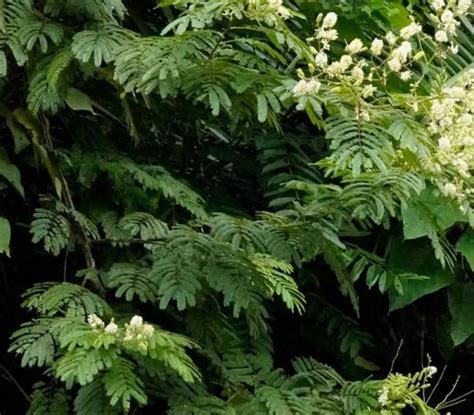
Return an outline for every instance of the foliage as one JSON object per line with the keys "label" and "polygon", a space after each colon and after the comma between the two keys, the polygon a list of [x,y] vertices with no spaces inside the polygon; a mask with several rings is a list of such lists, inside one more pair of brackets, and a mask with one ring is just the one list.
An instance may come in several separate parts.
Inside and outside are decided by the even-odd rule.
{"label": "foliage", "polygon": [[[41,368],[45,381],[35,384],[28,414],[97,414],[140,413],[143,407],[169,414],[398,414],[409,408],[423,414],[439,414],[460,398],[435,405],[424,397],[435,370],[432,365],[412,370],[413,376],[394,373],[391,353],[403,336],[403,330],[379,328],[398,311],[435,320],[436,331],[444,321],[451,351],[472,341],[473,194],[471,173],[474,161],[473,115],[474,89],[469,1],[411,1],[406,8],[400,1],[372,1],[355,8],[353,2],[314,2],[247,0],[170,0],[162,1],[80,0],[8,0],[0,3],[0,86],[3,92],[0,113],[5,122],[0,151],[0,196],[6,207],[0,207],[0,254],[22,267],[22,248],[31,252],[34,266],[49,258],[53,265],[24,292],[22,307],[32,318],[13,331],[9,351],[21,357],[21,366]],[[14,243],[27,220],[33,245]],[[281,331],[289,321],[301,331],[294,337]],[[332,356],[337,370],[318,362]],[[422,302],[428,297],[436,302],[436,313]],[[367,304],[384,304],[367,317]],[[298,348],[293,355],[292,341],[311,346]],[[369,370],[380,380],[366,378]]]}

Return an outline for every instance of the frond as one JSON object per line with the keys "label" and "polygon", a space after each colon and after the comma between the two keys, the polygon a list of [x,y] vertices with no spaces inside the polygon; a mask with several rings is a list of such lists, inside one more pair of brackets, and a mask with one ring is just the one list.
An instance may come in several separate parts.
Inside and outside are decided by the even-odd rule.
{"label": "frond", "polygon": [[66,415],[70,414],[69,398],[67,393],[63,388],[59,388],[51,385],[47,385],[43,382],[39,382],[34,385],[34,390],[31,396],[31,402],[28,410],[27,415],[49,415],[53,414],[58,415]]}
{"label": "frond", "polygon": [[[153,215],[143,212],[134,212],[134,213],[127,215],[120,219],[118,226],[129,232],[132,237],[140,237],[143,241],[164,238],[169,231],[168,226],[163,222],[157,219]],[[150,244],[146,247],[150,248],[154,245]]]}
{"label": "frond", "polygon": [[76,383],[82,386],[90,384],[101,371],[112,368],[119,360],[114,351],[101,349],[86,349],[78,348],[67,352],[57,360],[55,368],[55,375],[66,384],[66,388],[70,389]]}
{"label": "frond", "polygon": [[[115,263],[111,269],[107,274],[105,284],[106,282],[107,287],[116,289],[115,295],[118,299],[124,297],[127,301],[131,301],[136,297],[142,302],[155,302],[159,295],[160,283],[154,277],[147,268],[142,268],[134,264],[120,263]],[[173,266],[178,265],[174,263]]]}
{"label": "frond", "polygon": [[106,64],[112,62],[115,58],[116,51],[126,42],[131,35],[119,26],[111,23],[107,23],[98,26],[96,30],[85,30],[74,35],[71,46],[72,52],[77,59],[82,62],[88,62],[92,60],[95,66],[99,67],[104,63]]}
{"label": "frond", "polygon": [[49,316],[54,316],[60,314],[70,317],[84,317],[90,314],[106,315],[111,313],[111,310],[107,303],[100,297],[86,288],[75,284],[65,282],[63,283],[42,283],[34,285],[32,289],[27,290],[23,296],[25,299],[22,306],[29,310],[33,309],[42,315]]}
{"label": "frond", "polygon": [[360,176],[361,172],[377,169],[383,172],[387,170],[393,153],[393,146],[391,138],[386,129],[374,116],[370,123],[357,118],[357,113],[351,116],[346,116],[336,115],[329,117],[326,121],[326,138],[331,141],[329,147],[332,151],[331,155],[324,161],[326,167],[326,174],[332,174],[347,170],[351,170],[354,177]]}
{"label": "frond", "polygon": [[121,20],[124,18],[126,11],[125,7],[121,0],[107,0],[103,1],[97,0],[45,0],[44,12],[53,16],[67,15],[87,17],[99,21],[110,21],[116,17]]}
{"label": "frond", "polygon": [[193,64],[194,60],[207,56],[218,41],[220,37],[218,33],[210,31],[198,31],[171,37],[151,37],[134,39],[125,44],[117,53],[114,78],[123,85],[127,92],[137,91],[148,94],[156,90],[163,98],[175,94],[181,83],[180,79],[189,66]]}
{"label": "frond", "polygon": [[103,380],[105,391],[110,400],[110,404],[113,406],[120,404],[124,411],[128,412],[130,409],[132,399],[141,405],[145,405],[148,400],[143,381],[137,376],[134,364],[128,360],[121,357],[116,357],[105,375],[104,374]]}
{"label": "frond", "polygon": [[29,87],[27,99],[29,109],[35,114],[42,110],[45,111],[49,111],[53,113],[57,112],[63,103],[61,96],[55,87],[51,86],[48,82],[46,69],[39,67],[33,75],[29,83]]}
{"label": "frond", "polygon": [[298,191],[283,187],[290,181],[299,180],[311,183],[319,183],[321,179],[319,173],[313,164],[316,153],[316,141],[311,137],[305,138],[298,135],[275,135],[271,137],[265,136],[257,138],[256,143],[259,156],[259,160],[262,166],[263,183],[266,191],[265,195],[269,200],[269,207],[276,210],[283,209],[288,206],[292,207],[294,201],[299,201],[301,198]]}
{"label": "frond", "polygon": [[52,319],[46,318],[43,318],[22,324],[20,328],[11,335],[11,345],[7,351],[22,355],[21,366],[36,366],[40,367],[52,365],[51,364],[55,355],[55,340],[51,332],[51,327]]}
{"label": "frond", "polygon": [[48,42],[58,45],[62,42],[64,35],[63,27],[58,24],[39,20],[33,16],[32,16],[27,19],[24,19],[19,25],[19,29],[16,34],[18,37],[20,44],[22,44],[28,52],[33,50],[36,45],[39,45],[42,53],[48,53]]}
{"label": "frond", "polygon": [[201,261],[196,251],[185,247],[170,250],[166,249],[158,249],[155,254],[155,260],[149,276],[158,287],[159,307],[166,310],[171,300],[176,301],[178,310],[183,310],[196,304],[196,295],[202,288],[202,281],[203,277],[201,265]]}
{"label": "frond", "polygon": [[109,398],[107,396],[103,381],[99,376],[90,383],[80,388],[74,401],[74,410],[77,415],[117,415],[121,412],[117,409],[112,407],[109,402]]}

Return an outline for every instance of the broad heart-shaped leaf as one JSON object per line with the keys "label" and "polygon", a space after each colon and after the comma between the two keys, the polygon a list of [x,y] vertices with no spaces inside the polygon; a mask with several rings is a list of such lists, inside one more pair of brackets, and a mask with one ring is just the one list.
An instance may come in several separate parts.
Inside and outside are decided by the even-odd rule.
{"label": "broad heart-shaped leaf", "polygon": [[458,241],[456,245],[456,250],[464,255],[470,265],[471,269],[474,269],[474,230],[470,228],[465,231]]}
{"label": "broad heart-shaped leaf", "polygon": [[15,165],[11,163],[5,150],[0,146],[0,176],[3,176],[18,192],[22,196],[24,196],[24,191],[23,187],[21,183],[21,177],[20,173],[18,169]]}
{"label": "broad heart-shaped leaf", "polygon": [[448,293],[449,306],[452,318],[451,327],[451,336],[456,346],[464,342],[470,335],[474,334],[474,283],[469,284],[457,283],[451,286]]}
{"label": "broad heart-shaped leaf", "polygon": [[426,278],[420,279],[403,279],[402,284],[403,294],[401,294],[394,288],[389,289],[390,312],[404,307],[409,304],[426,295],[437,291],[451,284],[455,278],[455,274],[451,271],[447,269],[443,269],[434,256],[432,248],[427,239],[416,241],[402,241],[398,238],[392,241],[389,264],[393,271],[399,274],[403,274],[407,273],[421,276]]}
{"label": "broad heart-shaped leaf", "polygon": [[446,229],[458,222],[468,222],[467,216],[462,213],[457,205],[451,200],[439,195],[433,186],[429,186],[417,197],[411,199],[408,206],[406,206],[402,209],[402,213],[404,228],[404,235],[405,239],[414,239],[429,235],[436,231],[441,231]]}
{"label": "broad heart-shaped leaf", "polygon": [[10,245],[11,232],[9,223],[7,219],[3,217],[0,217],[0,254],[5,253],[8,257],[10,254],[9,244]]}

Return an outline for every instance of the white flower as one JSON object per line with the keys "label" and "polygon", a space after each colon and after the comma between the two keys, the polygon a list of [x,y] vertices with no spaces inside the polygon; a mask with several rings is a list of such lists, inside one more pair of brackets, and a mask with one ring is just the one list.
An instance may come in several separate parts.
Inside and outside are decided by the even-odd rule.
{"label": "white flower", "polygon": [[387,62],[387,63],[390,69],[395,72],[399,72],[401,68],[401,64],[400,60],[396,57],[394,57]]}
{"label": "white flower", "polygon": [[447,152],[448,151],[451,149],[451,141],[448,137],[444,136],[438,140],[438,145],[441,151]]}
{"label": "white flower", "polygon": [[374,39],[371,45],[371,50],[374,55],[377,56],[381,54],[383,49],[384,44],[383,40],[377,38],[375,39]]}
{"label": "white flower", "polygon": [[365,110],[361,110],[358,114],[357,119],[367,122],[371,121],[370,120],[370,115],[368,111],[364,109]]}
{"label": "white flower", "polygon": [[451,126],[453,123],[453,121],[451,117],[443,117],[439,122],[439,124],[441,128],[445,128]]}
{"label": "white flower", "polygon": [[373,96],[373,95],[377,89],[377,88],[370,84],[371,85],[366,85],[362,91],[362,94],[363,98],[367,98]]}
{"label": "white flower", "polygon": [[325,30],[326,29],[322,29],[318,32],[317,37],[319,39],[330,41],[333,41],[337,39],[338,38],[338,34],[337,30],[333,29]]}
{"label": "white flower", "polygon": [[325,28],[331,28],[335,26],[337,22],[338,17],[336,13],[333,12],[329,12],[324,18],[322,23],[322,27]]}
{"label": "white flower", "polygon": [[353,40],[346,46],[345,50],[350,54],[356,54],[360,52],[363,48],[364,46],[361,40],[357,38]]}
{"label": "white flower", "polygon": [[459,45],[451,44],[450,49],[453,54],[457,54],[459,50]]}
{"label": "white flower", "polygon": [[440,18],[442,23],[447,24],[449,24],[453,22],[454,18],[454,16],[451,10],[447,9],[442,14]]}
{"label": "white flower", "polygon": [[447,33],[443,30],[439,30],[435,33],[435,37],[436,41],[444,43],[448,42],[449,39],[448,38]]}
{"label": "white flower", "polygon": [[389,31],[386,35],[385,37],[387,41],[390,45],[392,45],[396,43],[397,39],[396,35]]}
{"label": "white flower", "polygon": [[270,8],[277,9],[282,6],[283,2],[283,0],[268,0],[268,5]]}
{"label": "white flower", "polygon": [[349,55],[343,55],[340,60],[340,64],[343,71],[347,70],[350,65],[351,65],[353,61],[351,56]]}
{"label": "white flower", "polygon": [[320,89],[321,85],[321,83],[315,79],[313,78],[309,80],[306,80],[303,79],[298,82],[293,89],[293,94],[297,97],[299,97],[307,95],[314,95],[318,93]]}
{"label": "white flower", "polygon": [[155,328],[150,324],[144,324],[142,328],[142,333],[145,337],[149,337],[153,336]]}
{"label": "white flower", "polygon": [[472,1],[470,0],[459,0],[458,4],[456,8],[456,13],[460,15],[464,14],[470,9]]}
{"label": "white flower", "polygon": [[130,321],[130,327],[134,327],[135,328],[141,326],[143,323],[143,319],[141,316],[135,315],[135,317],[134,315]]}
{"label": "white flower", "polygon": [[447,196],[454,197],[458,196],[459,193],[456,185],[452,183],[447,183],[443,186],[442,190],[443,194]]}
{"label": "white flower", "polygon": [[325,67],[327,66],[328,62],[328,58],[325,52],[320,51],[315,57],[315,62],[318,66]]}
{"label": "white flower", "polygon": [[354,78],[356,85],[362,83],[362,82],[364,79],[364,71],[358,66],[357,66],[353,68],[351,72],[351,76]]}
{"label": "white flower", "polygon": [[388,388],[385,384],[382,389],[378,398],[378,400],[379,404],[383,407],[387,406],[389,402],[389,396],[388,398],[389,390]]}
{"label": "white flower", "polygon": [[463,159],[457,158],[453,160],[453,165],[457,167],[458,173],[465,178],[466,178],[470,177],[469,170],[469,165]]}
{"label": "white flower", "polygon": [[400,73],[400,78],[404,81],[406,81],[410,79],[412,75],[410,71],[404,71]]}
{"label": "white flower", "polygon": [[405,41],[401,43],[401,45],[392,52],[392,56],[398,58],[398,59],[401,63],[405,63],[411,55],[412,49],[411,43],[407,41]]}
{"label": "white flower", "polygon": [[278,7],[277,12],[278,15],[285,20],[289,18],[290,17],[290,13],[289,9],[283,6],[279,6],[281,7]]}
{"label": "white flower", "polygon": [[465,113],[458,118],[458,123],[464,126],[469,126],[472,124],[473,120],[473,118],[471,114],[467,113]]}
{"label": "white flower", "polygon": [[118,325],[116,323],[115,325],[114,319],[111,319],[111,320],[108,325],[104,328],[105,333],[113,334],[117,333],[118,329]]}
{"label": "white flower", "polygon": [[431,8],[435,11],[437,11],[444,7],[445,5],[445,4],[444,0],[432,0],[430,4]]}
{"label": "white flower", "polygon": [[104,328],[104,322],[95,314],[91,314],[87,317],[87,321],[90,326],[95,329],[100,329]]}
{"label": "white flower", "polygon": [[427,375],[428,377],[432,377],[433,375],[437,373],[437,368],[434,366],[428,366],[426,369]]}
{"label": "white flower", "polygon": [[413,22],[401,29],[400,34],[402,38],[407,39],[408,39],[421,32],[422,28],[420,24]]}
{"label": "white flower", "polygon": [[[455,86],[451,87],[447,87],[443,88],[443,92],[452,99],[463,100],[466,98],[466,90],[463,88],[458,86]],[[454,100],[453,102],[449,102],[449,105],[455,105],[455,104]]]}

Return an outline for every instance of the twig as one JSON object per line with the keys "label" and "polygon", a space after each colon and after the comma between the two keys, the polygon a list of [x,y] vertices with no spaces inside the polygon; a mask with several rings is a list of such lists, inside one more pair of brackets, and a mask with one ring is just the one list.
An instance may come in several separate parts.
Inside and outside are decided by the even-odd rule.
{"label": "twig", "polygon": [[11,373],[4,365],[0,363],[0,367],[5,373],[7,377],[16,387],[28,402],[31,402],[31,398],[29,396],[23,388]]}
{"label": "twig", "polygon": [[390,370],[388,374],[390,375],[393,371],[395,363],[399,356],[401,349],[403,345],[404,341],[405,340],[401,339],[399,344],[395,355],[391,363],[391,365]]}
{"label": "twig", "polygon": [[68,261],[69,249],[66,249],[64,260],[63,269],[63,281],[66,282],[67,278],[67,269]]}
{"label": "twig", "polygon": [[447,368],[447,365],[445,365],[442,370],[440,375],[434,387],[432,388],[431,392],[426,401],[428,403],[432,397],[434,393],[437,389],[440,384],[443,377]]}
{"label": "twig", "polygon": [[168,239],[164,237],[162,238],[155,238],[146,240],[146,239],[133,238],[129,239],[97,239],[91,240],[92,245],[93,244],[160,244],[166,241]]}
{"label": "twig", "polygon": [[442,405],[446,403],[448,399],[452,394],[457,386],[460,379],[460,374],[456,379],[451,389],[445,397],[437,406],[438,407],[442,407]]}

